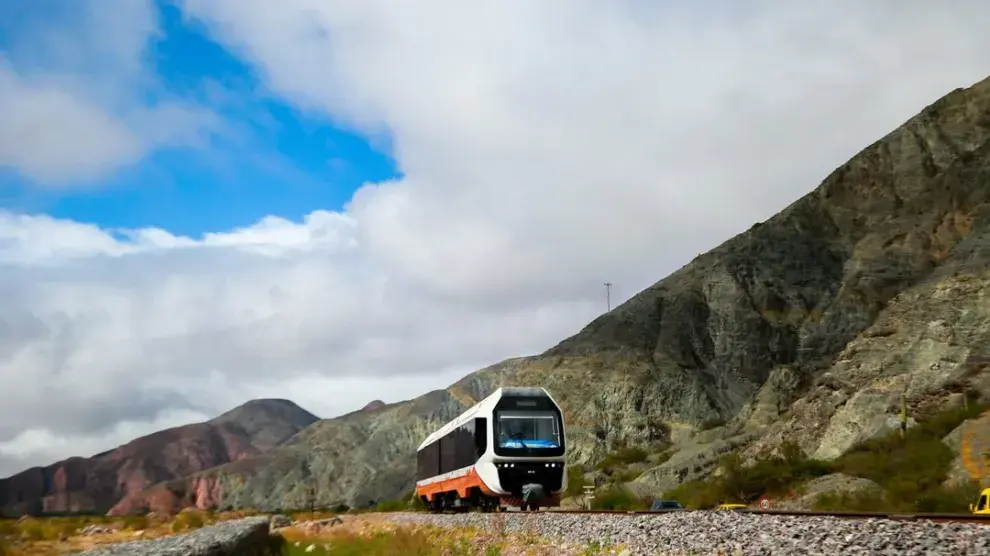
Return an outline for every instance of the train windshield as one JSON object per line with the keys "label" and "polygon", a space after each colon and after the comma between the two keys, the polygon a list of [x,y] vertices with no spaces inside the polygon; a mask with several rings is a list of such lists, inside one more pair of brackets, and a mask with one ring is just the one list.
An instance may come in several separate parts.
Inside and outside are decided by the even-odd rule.
{"label": "train windshield", "polygon": [[562,447],[559,421],[556,412],[535,410],[528,411],[522,410],[505,410],[498,412],[497,421],[498,447],[505,449],[554,449]]}

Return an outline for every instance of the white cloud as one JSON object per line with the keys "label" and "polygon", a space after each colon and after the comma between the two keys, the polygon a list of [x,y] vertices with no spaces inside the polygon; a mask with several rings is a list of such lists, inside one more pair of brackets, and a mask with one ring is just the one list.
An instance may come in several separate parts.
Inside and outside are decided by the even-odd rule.
{"label": "white cloud", "polygon": [[[0,56],[0,168],[11,167],[39,187],[61,188],[91,186],[117,169],[137,162],[146,154],[158,148],[174,146],[203,146],[208,133],[221,130],[221,122],[213,113],[191,102],[171,98],[156,88],[156,78],[147,71],[142,57],[149,41],[158,35],[153,3],[148,0],[84,0],[63,6],[57,17],[43,7],[35,11],[0,8],[0,17],[9,17],[14,24],[0,23],[0,30],[8,46]],[[163,99],[149,104],[144,97],[151,91]]]}
{"label": "white cloud", "polygon": [[[982,25],[990,11],[985,2],[952,1],[953,9],[927,2],[737,3],[561,2],[333,2],[310,0],[214,2],[187,0],[183,7],[254,64],[276,95],[392,141],[404,178],[363,188],[343,213],[316,211],[299,224],[272,217],[249,228],[184,239],[162,230],[111,231],[49,218],[0,214],[0,294],[6,305],[0,320],[0,380],[13,386],[0,391],[0,443],[23,461],[42,463],[56,454],[13,439],[23,430],[36,429],[56,437],[104,438],[121,420],[150,421],[164,410],[216,413],[251,396],[288,396],[323,416],[358,408],[374,397],[394,401],[443,385],[471,366],[545,349],[575,331],[604,308],[604,280],[614,282],[613,301],[620,301],[736,232],[764,219],[815,186],[830,170],[955,86],[966,86],[990,73],[983,54],[990,46]],[[96,446],[85,443],[55,443],[64,456]]]}

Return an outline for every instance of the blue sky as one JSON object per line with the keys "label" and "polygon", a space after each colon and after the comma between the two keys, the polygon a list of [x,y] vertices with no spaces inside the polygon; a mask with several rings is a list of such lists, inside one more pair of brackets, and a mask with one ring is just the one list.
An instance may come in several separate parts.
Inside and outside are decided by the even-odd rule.
{"label": "blue sky", "polygon": [[[204,232],[247,226],[270,214],[296,220],[315,209],[340,209],[362,183],[380,181],[399,175],[390,153],[377,151],[364,138],[312,113],[305,114],[264,90],[253,68],[210,38],[201,25],[184,17],[176,7],[161,0],[157,3],[159,35],[148,41],[142,62],[160,81],[145,92],[149,103],[163,94],[202,99],[211,110],[224,118],[224,125],[237,129],[234,134],[213,135],[207,148],[177,147],[156,149],[135,164],[118,169],[82,187],[38,188],[28,178],[0,166],[0,206],[17,212],[40,213],[113,228],[161,227],[175,234],[198,236]],[[8,24],[0,26],[0,56],[16,43],[17,26],[43,18],[70,19],[64,4],[16,2],[0,10]],[[220,90],[222,95],[212,102],[209,96]]]}

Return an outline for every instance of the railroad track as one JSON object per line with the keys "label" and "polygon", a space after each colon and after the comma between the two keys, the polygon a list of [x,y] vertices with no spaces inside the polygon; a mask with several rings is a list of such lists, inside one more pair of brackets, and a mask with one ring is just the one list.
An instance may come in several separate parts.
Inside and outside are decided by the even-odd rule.
{"label": "railroad track", "polygon": [[[870,512],[841,512],[807,511],[737,509],[732,511],[749,514],[806,517],[834,517],[848,519],[884,519],[900,521],[916,521],[923,520],[939,522],[963,522],[990,525],[990,515],[957,514],[943,513],[892,513]],[[547,513],[571,514],[613,514],[636,515],[658,515],[668,513],[699,512],[709,512],[718,510],[548,510]]]}

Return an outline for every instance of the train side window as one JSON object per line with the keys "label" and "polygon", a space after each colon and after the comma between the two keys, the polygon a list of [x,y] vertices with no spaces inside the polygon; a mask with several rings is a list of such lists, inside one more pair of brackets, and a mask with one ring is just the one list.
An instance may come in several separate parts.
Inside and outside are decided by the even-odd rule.
{"label": "train side window", "polygon": [[482,417],[478,418],[475,418],[474,427],[474,441],[476,454],[479,456],[485,453],[487,449],[487,419]]}

